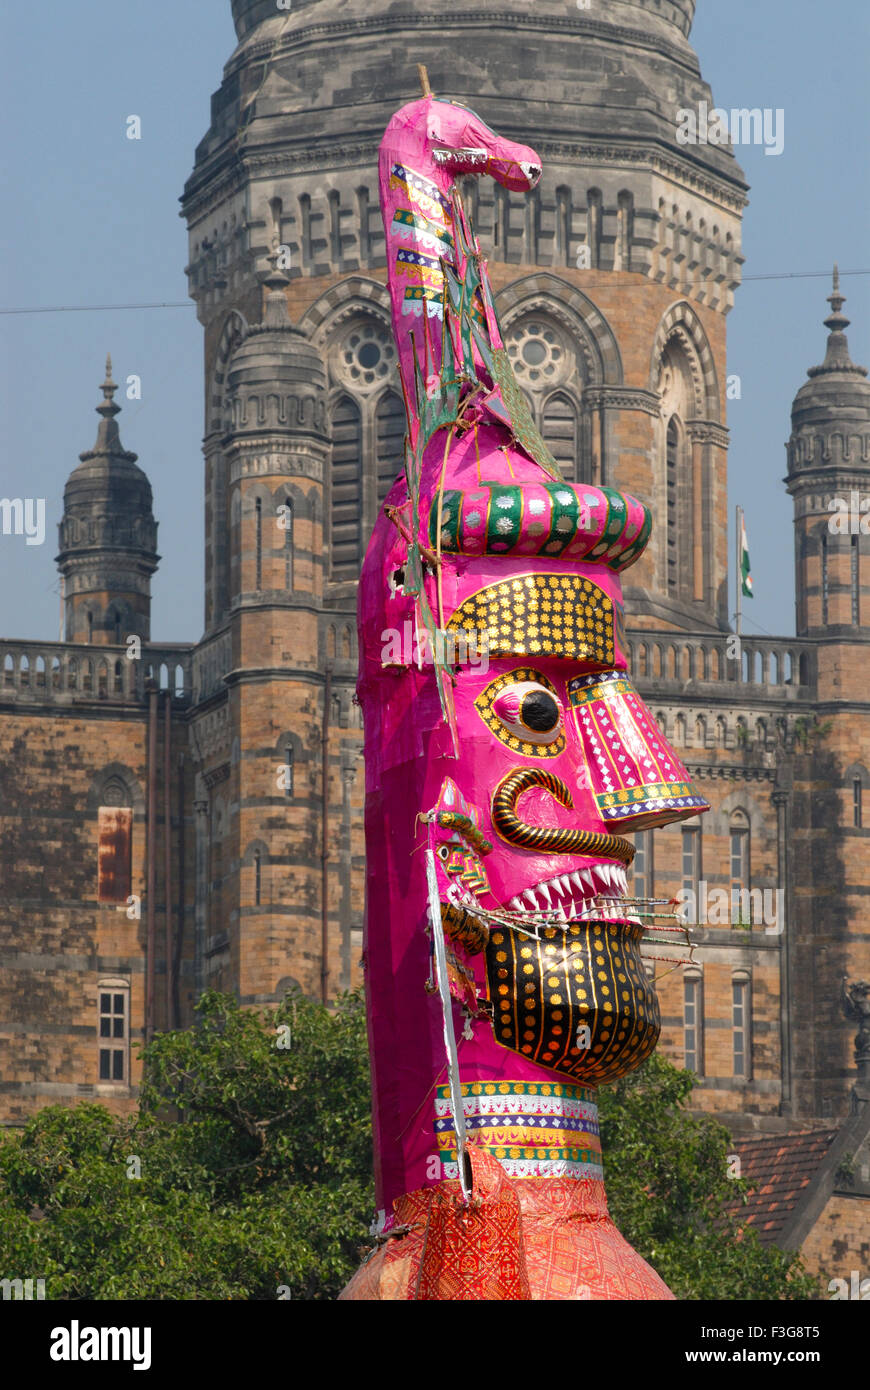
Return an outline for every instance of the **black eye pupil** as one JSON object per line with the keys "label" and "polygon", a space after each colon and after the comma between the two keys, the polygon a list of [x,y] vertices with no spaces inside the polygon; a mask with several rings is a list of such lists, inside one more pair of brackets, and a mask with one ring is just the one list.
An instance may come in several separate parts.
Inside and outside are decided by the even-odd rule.
{"label": "black eye pupil", "polygon": [[559,709],[554,697],[545,691],[535,691],[526,695],[523,699],[521,709],[522,722],[529,728],[537,732],[548,732],[555,728],[559,719]]}

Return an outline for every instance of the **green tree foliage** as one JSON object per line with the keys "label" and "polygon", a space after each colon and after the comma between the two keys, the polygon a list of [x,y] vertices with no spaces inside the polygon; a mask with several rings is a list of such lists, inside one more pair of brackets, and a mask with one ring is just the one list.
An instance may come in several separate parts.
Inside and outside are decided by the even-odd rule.
{"label": "green tree foliage", "polygon": [[0,1264],[9,1277],[45,1277],[48,1298],[101,1299],[274,1299],[278,1296],[307,1299],[333,1298],[358,1264],[372,1211],[369,1091],[364,1015],[358,996],[344,996],[331,1012],[299,996],[264,1014],[238,1008],[231,998],[210,992],[201,999],[194,1028],[157,1037],[145,1052],[146,1075],[135,1120],[116,1119],[101,1104],[46,1108],[17,1133],[0,1138]]}
{"label": "green tree foliage", "polygon": [[[201,999],[192,1029],[158,1036],[147,1049],[138,1116],[117,1119],[99,1104],[45,1108],[19,1132],[0,1134],[0,1264],[5,1277],[43,1277],[51,1299],[275,1299],[283,1288],[294,1299],[333,1299],[359,1263],[373,1207],[368,1067],[363,1009],[358,995],[343,996],[330,1011],[297,995],[268,1013],[240,1009],[229,997],[210,992]],[[728,1207],[745,1185],[727,1178],[728,1135],[715,1121],[686,1112],[693,1079],[658,1056],[600,1096],[609,1201],[620,1230],[683,1299],[807,1298],[820,1295],[793,1257],[762,1249],[754,1232],[741,1237]]]}

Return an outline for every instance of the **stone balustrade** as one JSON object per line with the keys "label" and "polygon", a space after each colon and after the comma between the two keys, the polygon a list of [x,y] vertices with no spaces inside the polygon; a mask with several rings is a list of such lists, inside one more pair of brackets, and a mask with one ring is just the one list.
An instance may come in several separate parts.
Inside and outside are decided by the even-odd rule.
{"label": "stone balustrade", "polygon": [[183,644],[143,645],[140,658],[129,659],[126,646],[92,646],[54,642],[0,640],[0,702],[66,704],[84,700],[98,700],[118,704],[143,704],[146,698],[145,683],[150,677],[156,680],[159,690],[171,690],[174,701],[190,704],[192,689],[192,647]]}
{"label": "stone balustrade", "polygon": [[711,689],[726,684],[741,687],[741,698],[755,695],[762,698],[810,703],[814,697],[817,677],[816,644],[802,639],[743,637],[734,655],[736,640],[733,636],[680,635],[652,630],[632,630],[627,634],[629,670],[638,685],[665,693],[712,693]]}

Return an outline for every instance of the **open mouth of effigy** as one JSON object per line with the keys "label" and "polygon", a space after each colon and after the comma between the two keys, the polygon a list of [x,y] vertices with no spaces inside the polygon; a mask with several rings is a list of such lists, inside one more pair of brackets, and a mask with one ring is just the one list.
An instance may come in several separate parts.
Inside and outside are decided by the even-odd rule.
{"label": "open mouth of effigy", "polygon": [[[501,909],[501,913],[531,927],[538,925],[557,925],[586,921],[625,922],[641,925],[634,899],[625,900],[628,893],[627,876],[624,864],[598,861],[592,864],[541,880],[513,896]],[[458,893],[459,901],[468,909],[481,911],[480,899],[464,886]],[[485,915],[500,916],[499,910]]]}
{"label": "open mouth of effigy", "polygon": [[532,918],[543,918],[564,923],[595,920],[612,921],[639,921],[623,902],[628,890],[625,866],[619,863],[597,862],[591,865],[542,880],[511,898],[508,905],[511,911]]}

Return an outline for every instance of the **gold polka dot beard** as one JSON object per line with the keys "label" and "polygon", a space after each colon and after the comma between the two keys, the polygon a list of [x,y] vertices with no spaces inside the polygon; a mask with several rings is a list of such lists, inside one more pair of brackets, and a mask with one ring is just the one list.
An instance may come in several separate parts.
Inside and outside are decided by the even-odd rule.
{"label": "gold polka dot beard", "polygon": [[659,1005],[652,982],[645,977],[640,954],[642,927],[593,921],[546,928],[536,938],[504,926],[492,931],[486,951],[487,984],[494,1011],[493,1026],[496,1042],[542,1066],[590,1085],[606,1084],[630,1072],[652,1053],[661,1029]]}
{"label": "gold polka dot beard", "polygon": [[573,809],[571,794],[564,781],[543,769],[525,767],[512,772],[500,782],[493,795],[491,812],[493,824],[504,840],[519,847],[554,854],[575,854],[617,859],[628,866],[635,856],[635,846],[624,838],[604,833],[565,828],[530,826],[521,820],[515,810],[516,803],[523,792],[533,787],[544,787],[564,808]]}

